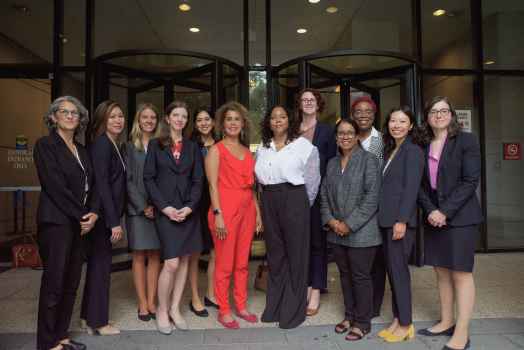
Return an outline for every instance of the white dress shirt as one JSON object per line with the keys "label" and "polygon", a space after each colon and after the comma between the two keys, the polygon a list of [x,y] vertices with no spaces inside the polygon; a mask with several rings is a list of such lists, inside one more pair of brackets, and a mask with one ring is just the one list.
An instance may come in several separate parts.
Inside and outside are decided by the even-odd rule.
{"label": "white dress shirt", "polygon": [[278,152],[272,140],[269,147],[259,146],[256,155],[255,173],[259,184],[266,185],[289,183],[295,185],[305,185],[310,203],[312,205],[317,195],[320,182],[320,162],[318,149],[304,137],[300,137],[281,148]]}

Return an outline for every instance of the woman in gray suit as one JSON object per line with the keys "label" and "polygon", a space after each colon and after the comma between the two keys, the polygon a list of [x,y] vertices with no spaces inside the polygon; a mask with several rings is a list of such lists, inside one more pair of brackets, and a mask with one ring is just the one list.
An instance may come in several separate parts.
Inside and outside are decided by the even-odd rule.
{"label": "woman in gray suit", "polygon": [[[143,171],[149,140],[158,135],[158,113],[156,107],[148,102],[139,106],[135,117],[130,136],[130,141],[127,145],[126,162],[128,167],[127,176],[127,190],[128,194],[127,211],[127,226],[129,247],[133,252],[132,268],[134,283],[138,299],[138,319],[145,322],[155,317],[156,309],[156,300],[157,286],[160,268],[160,244],[154,223],[154,209],[148,198],[143,181]],[[146,259],[148,262],[146,268]]]}
{"label": "woman in gray suit", "polygon": [[340,275],[345,307],[345,319],[335,326],[336,333],[348,332],[345,340],[352,341],[360,340],[370,332],[373,309],[373,289],[371,270],[377,251],[382,241],[376,217],[381,178],[379,160],[375,155],[366,151],[360,146],[357,136],[359,132],[358,124],[352,120],[342,119],[337,123],[335,131],[339,154],[329,161],[325,177],[321,187],[321,210],[322,224],[327,231],[327,240],[335,246],[333,251]]}

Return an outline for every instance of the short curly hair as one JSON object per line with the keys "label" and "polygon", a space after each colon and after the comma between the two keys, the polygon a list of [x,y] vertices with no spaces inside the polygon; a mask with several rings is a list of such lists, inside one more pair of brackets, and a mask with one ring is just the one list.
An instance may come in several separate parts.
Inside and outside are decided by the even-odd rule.
{"label": "short curly hair", "polygon": [[309,92],[313,94],[316,100],[318,108],[318,114],[321,114],[324,110],[325,106],[325,102],[320,92],[317,90],[310,88],[306,88],[302,90],[296,95],[295,102],[295,108],[300,117],[301,118],[302,118],[302,114],[301,105],[300,105],[302,97],[304,93]]}
{"label": "short curly hair", "polygon": [[298,115],[289,111],[285,106],[281,105],[274,105],[270,110],[265,116],[260,125],[261,126],[262,142],[263,146],[267,148],[270,146],[271,140],[273,136],[273,132],[270,125],[272,112],[277,108],[282,108],[285,112],[288,117],[288,121],[287,140],[291,142],[299,137],[300,137],[300,127],[302,120]]}
{"label": "short curly hair", "polygon": [[49,108],[47,112],[43,118],[45,124],[50,131],[56,130],[56,124],[52,118],[56,112],[60,109],[60,105],[65,102],[72,103],[76,108],[79,114],[79,127],[75,130],[75,134],[85,130],[89,123],[89,115],[87,109],[83,105],[77,98],[70,96],[62,96],[57,98],[51,103]]}

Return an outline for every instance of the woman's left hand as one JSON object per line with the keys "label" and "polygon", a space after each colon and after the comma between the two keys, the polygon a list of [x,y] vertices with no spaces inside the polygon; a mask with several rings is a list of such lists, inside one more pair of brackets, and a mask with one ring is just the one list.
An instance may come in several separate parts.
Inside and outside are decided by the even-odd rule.
{"label": "woman's left hand", "polygon": [[190,215],[192,213],[192,209],[188,207],[184,207],[180,209],[179,208],[177,215],[178,213],[178,220],[176,221],[180,222],[185,221],[186,217]]}
{"label": "woman's left hand", "polygon": [[98,218],[98,215],[94,213],[90,212],[82,217],[83,221],[80,222],[81,231],[81,235],[82,235],[86,234],[92,230]]}
{"label": "woman's left hand", "polygon": [[404,238],[406,231],[406,223],[398,222],[396,223],[395,223],[393,227],[393,231],[392,240],[400,240]]}
{"label": "woman's left hand", "polygon": [[261,216],[257,211],[256,220],[256,226],[255,230],[257,237],[263,230],[263,225]]}

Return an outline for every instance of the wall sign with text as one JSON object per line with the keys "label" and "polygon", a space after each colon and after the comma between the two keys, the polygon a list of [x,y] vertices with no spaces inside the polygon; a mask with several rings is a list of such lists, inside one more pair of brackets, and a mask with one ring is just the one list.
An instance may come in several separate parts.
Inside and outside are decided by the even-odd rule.
{"label": "wall sign with text", "polygon": [[506,160],[520,160],[521,158],[521,144],[519,143],[503,143],[503,159]]}

